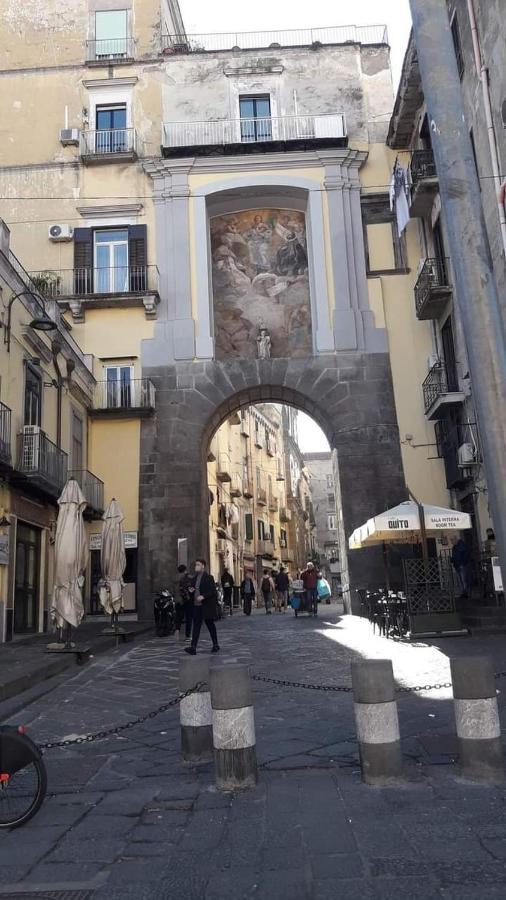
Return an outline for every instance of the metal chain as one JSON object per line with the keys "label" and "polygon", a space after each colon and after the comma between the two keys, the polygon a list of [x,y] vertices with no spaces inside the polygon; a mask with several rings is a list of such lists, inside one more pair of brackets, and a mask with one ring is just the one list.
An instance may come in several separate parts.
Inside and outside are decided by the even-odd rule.
{"label": "metal chain", "polygon": [[[283,679],[276,679],[261,675],[251,675],[253,680],[284,686],[314,690],[325,692],[341,692],[350,693],[354,689],[350,686],[336,685],[312,684],[308,683],[294,682]],[[405,686],[396,688],[396,692],[400,693],[419,692],[423,691],[447,689],[452,687],[452,682],[440,683],[432,685]],[[506,672],[501,674],[506,675]]]}
{"label": "metal chain", "polygon": [[154,710],[138,718],[127,723],[94,733],[60,741],[53,741],[42,744],[38,744],[38,748],[42,750],[46,750],[90,743],[103,738],[125,731],[156,717],[161,713],[177,705],[185,698],[194,693],[200,692],[202,688],[206,686],[204,682],[199,682],[198,684]]}

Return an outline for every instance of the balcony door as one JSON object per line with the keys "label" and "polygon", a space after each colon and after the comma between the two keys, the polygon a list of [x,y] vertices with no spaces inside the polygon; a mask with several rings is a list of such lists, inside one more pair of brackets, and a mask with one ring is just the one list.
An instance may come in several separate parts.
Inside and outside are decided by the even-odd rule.
{"label": "balcony door", "polygon": [[25,371],[25,386],[24,409],[24,425],[33,426],[40,426],[41,422],[42,383],[41,376],[28,364]]}
{"label": "balcony door", "polygon": [[122,10],[113,10],[97,11],[95,14],[95,36],[96,58],[123,58],[127,56],[127,9]]}
{"label": "balcony door", "polygon": [[459,390],[457,374],[457,369],[451,316],[449,316],[441,330],[441,337],[447,380],[447,387],[449,392],[454,392]]}
{"label": "balcony door", "polygon": [[115,105],[96,106],[96,143],[95,150],[96,154],[117,153],[126,152],[128,149],[127,118],[127,109],[126,104],[119,104]]}
{"label": "balcony door", "polygon": [[129,239],[128,228],[114,229],[94,232],[94,289],[96,293],[123,293],[129,290]]}
{"label": "balcony door", "polygon": [[259,95],[250,97],[244,96],[239,99],[241,126],[241,142],[259,142],[272,140],[272,130],[271,107],[270,99],[269,95]]}
{"label": "balcony door", "polygon": [[134,390],[133,377],[133,366],[116,365],[118,366],[107,366],[105,369],[106,393],[106,409],[128,409],[134,407],[133,388]]}
{"label": "balcony door", "polygon": [[41,535],[40,530],[18,521],[16,537],[15,590],[14,605],[14,634],[35,633],[38,629],[38,609]]}

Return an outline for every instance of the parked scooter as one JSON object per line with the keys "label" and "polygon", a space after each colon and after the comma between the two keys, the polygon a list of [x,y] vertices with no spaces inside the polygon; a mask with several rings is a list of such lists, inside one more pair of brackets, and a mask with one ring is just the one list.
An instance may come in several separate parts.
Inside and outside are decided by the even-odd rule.
{"label": "parked scooter", "polygon": [[174,634],[175,628],[175,602],[174,597],[168,589],[161,589],[155,597],[154,604],[154,611],[155,627],[157,636],[161,637]]}

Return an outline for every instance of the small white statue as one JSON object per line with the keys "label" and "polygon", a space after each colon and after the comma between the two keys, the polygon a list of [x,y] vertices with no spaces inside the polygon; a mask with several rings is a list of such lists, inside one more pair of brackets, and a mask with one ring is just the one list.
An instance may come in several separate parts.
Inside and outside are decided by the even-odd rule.
{"label": "small white statue", "polygon": [[265,327],[261,327],[257,338],[258,356],[259,359],[271,359],[271,340],[269,332]]}

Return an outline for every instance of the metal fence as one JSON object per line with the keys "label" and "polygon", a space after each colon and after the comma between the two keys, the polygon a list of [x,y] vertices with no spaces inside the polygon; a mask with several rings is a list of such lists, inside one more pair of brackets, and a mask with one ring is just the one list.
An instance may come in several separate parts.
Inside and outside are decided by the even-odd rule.
{"label": "metal fence", "polygon": [[413,153],[410,165],[411,178],[414,185],[419,181],[426,178],[433,178],[437,177],[437,173],[433,150],[417,150]]}
{"label": "metal fence", "polygon": [[31,279],[42,296],[49,299],[55,299],[72,296],[81,296],[101,294],[120,294],[149,292],[158,294],[159,286],[159,271],[156,265],[143,266],[129,265],[118,267],[80,267],[73,269],[36,271],[31,273]]}
{"label": "metal fence", "polygon": [[70,470],[68,473],[68,478],[73,478],[78,482],[89,508],[95,512],[99,513],[104,511],[104,483],[96,476],[88,470]]}
{"label": "metal fence", "polygon": [[360,26],[333,26],[324,28],[220,33],[202,34],[162,34],[162,49],[166,52],[185,54],[199,52],[212,52],[236,49],[257,49],[279,47],[298,47],[331,44],[341,44],[352,43],[368,45],[381,44],[388,44],[388,33],[385,25]]}
{"label": "metal fence", "polygon": [[32,431],[24,430],[19,436],[18,459],[18,470],[28,477],[36,479],[54,491],[61,492],[67,479],[68,459],[67,454],[59,448],[48,438],[44,432],[34,427]]}
{"label": "metal fence", "polygon": [[89,130],[81,132],[80,139],[80,152],[82,157],[97,156],[101,156],[111,154],[118,154],[137,153],[137,134],[135,128],[119,128],[117,129]]}
{"label": "metal fence", "polygon": [[448,273],[449,261],[445,259],[435,258],[427,258],[424,262],[416,283],[414,290],[417,315],[421,313],[431,294],[435,289],[442,288],[448,288],[450,284]]}
{"label": "metal fence", "polygon": [[123,38],[94,40],[89,40],[86,42],[87,54],[87,61],[107,61],[109,60],[118,61],[135,58],[135,43],[133,39],[128,37]]}
{"label": "metal fence", "polygon": [[437,398],[449,392],[458,390],[456,383],[456,379],[448,372],[444,363],[439,360],[430,370],[422,386],[423,390],[425,413],[427,413]]}
{"label": "metal fence", "polygon": [[4,404],[0,402],[0,460],[4,462],[10,464],[11,460],[11,420],[12,416],[11,409]]}
{"label": "metal fence", "polygon": [[147,410],[152,410],[155,406],[155,387],[148,378],[127,380],[115,379],[97,383],[93,400],[93,410]]}
{"label": "metal fence", "polygon": [[455,596],[453,572],[450,559],[440,558],[427,559],[404,559],[403,563],[408,611],[410,615],[423,615],[435,613],[446,613],[455,611]]}
{"label": "metal fence", "polygon": [[330,115],[299,115],[295,116],[248,118],[187,122],[172,122],[164,124],[162,140],[165,147],[185,147],[207,145],[226,145],[236,143],[261,143],[273,141],[287,141],[325,139],[341,139],[346,137],[346,124],[344,114],[338,113]]}

